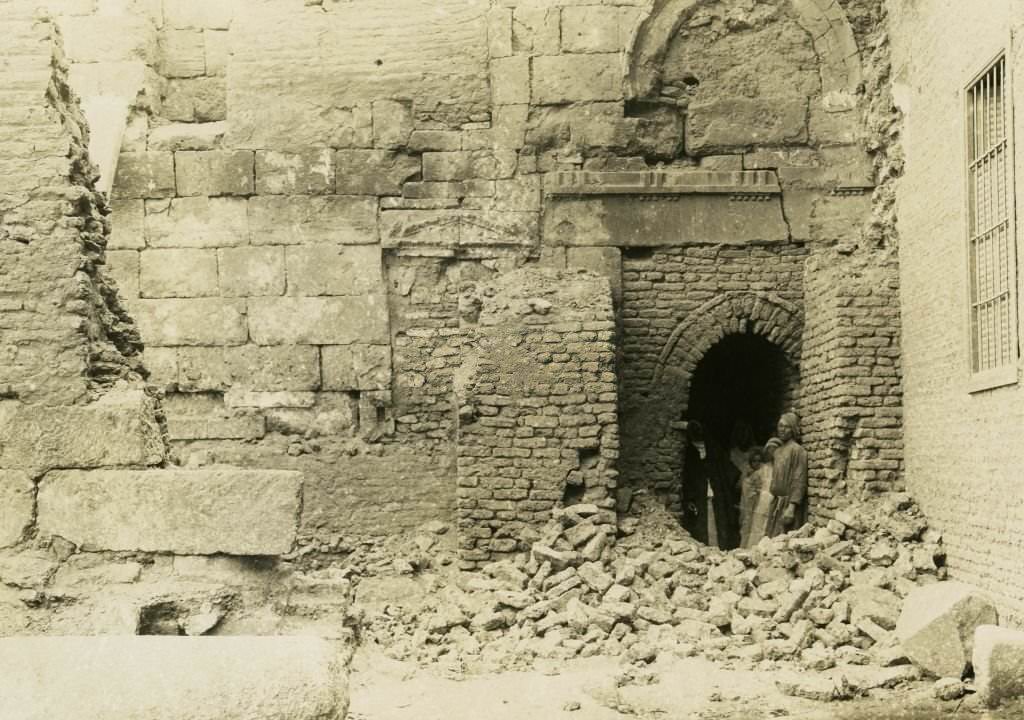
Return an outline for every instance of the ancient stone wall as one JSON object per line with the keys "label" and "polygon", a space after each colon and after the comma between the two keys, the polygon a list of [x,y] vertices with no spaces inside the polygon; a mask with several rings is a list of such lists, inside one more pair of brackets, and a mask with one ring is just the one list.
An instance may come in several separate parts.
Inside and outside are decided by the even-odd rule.
{"label": "ancient stone wall", "polygon": [[[1016,109],[1012,117],[1017,145],[1011,158],[1019,203],[1024,178],[1020,138],[1024,136],[1021,72],[1024,66],[1018,40],[1008,47],[1009,37],[1019,38],[1024,19],[1016,3],[994,2],[982,12],[965,13],[958,3],[934,0],[909,6],[891,2],[894,94],[904,115],[903,143],[907,168],[897,187],[896,205],[899,221],[907,485],[944,537],[951,575],[980,585],[1000,599],[1005,614],[1019,623],[1024,619],[1024,559],[1017,529],[1024,520],[1018,468],[1022,459],[1019,441],[1024,422],[1018,371],[1006,386],[981,389],[970,387],[968,261],[965,164],[965,88],[1000,53],[1005,51]],[[1019,263],[1019,228],[1013,241]]]}
{"label": "ancient stone wall", "polygon": [[[452,376],[463,361],[457,299],[461,282],[492,280],[526,263],[592,270],[608,278],[619,330],[625,479],[668,495],[678,476],[678,431],[668,425],[685,409],[689,377],[719,337],[692,332],[712,295],[728,296],[713,327],[723,335],[755,334],[785,351],[794,370],[784,384],[785,404],[799,403],[802,355],[804,261],[814,245],[856,244],[871,210],[875,173],[863,117],[873,70],[869,51],[878,17],[876,0],[747,3],[631,0],[597,5],[581,2],[335,2],[104,3],[51,1],[69,37],[72,82],[91,105],[127,97],[112,193],[114,213],[108,265],[141,330],[152,380],[168,394],[164,404],[174,460],[200,466],[224,461],[306,472],[308,504],[304,505],[302,541],[319,550],[347,545],[338,536],[367,534],[372,523],[350,523],[348,515],[382,500],[402,530],[451,515],[456,488],[444,478],[453,461],[457,409]],[[672,390],[657,398],[650,389],[671,356]],[[410,456],[427,458],[425,472],[407,497]]]}
{"label": "ancient stone wall", "polygon": [[103,268],[109,235],[106,205],[86,150],[89,138],[77,97],[69,88],[60,34],[33,1],[0,3],[4,24],[0,61],[4,76],[4,105],[0,118],[0,169],[6,190],[0,201],[0,270],[7,279],[1,344],[12,349],[0,405],[0,635],[264,634],[314,626],[300,606],[327,587],[332,597],[318,600],[317,618],[331,618],[323,633],[338,637],[350,596],[349,580],[333,575],[311,576],[279,559],[295,549],[304,487],[300,473],[218,465],[200,468],[173,467],[168,461],[167,431],[158,392],[142,383],[138,336]]}
{"label": "ancient stone wall", "polygon": [[[591,273],[523,270],[465,287],[460,297],[463,338],[462,365],[456,374],[456,394],[460,409],[457,439],[458,503],[460,563],[466,569],[526,549],[557,506],[595,505],[605,513],[604,525],[613,525],[619,439],[617,378],[615,372],[615,321],[607,281]],[[603,530],[601,544],[609,539]]]}

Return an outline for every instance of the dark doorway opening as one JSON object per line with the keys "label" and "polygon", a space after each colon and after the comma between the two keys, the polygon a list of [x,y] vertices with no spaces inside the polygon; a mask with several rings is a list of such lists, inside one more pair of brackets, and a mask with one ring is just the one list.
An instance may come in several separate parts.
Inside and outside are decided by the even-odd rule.
{"label": "dark doorway opening", "polygon": [[696,539],[727,549],[738,547],[742,537],[740,509],[744,475],[752,471],[747,462],[752,448],[761,447],[774,435],[778,417],[792,407],[798,378],[797,371],[781,348],[760,336],[748,333],[728,335],[713,346],[698,363],[691,379],[687,418],[701,428],[688,431],[682,492],[687,510],[683,524]]}
{"label": "dark doorway opening", "polygon": [[701,420],[710,440],[719,447],[728,450],[733,429],[738,422],[746,422],[753,431],[756,442],[762,446],[774,433],[776,422],[781,414],[791,408],[796,382],[796,373],[782,349],[760,336],[752,334],[729,334],[712,347],[699,362],[692,377],[687,417]]}

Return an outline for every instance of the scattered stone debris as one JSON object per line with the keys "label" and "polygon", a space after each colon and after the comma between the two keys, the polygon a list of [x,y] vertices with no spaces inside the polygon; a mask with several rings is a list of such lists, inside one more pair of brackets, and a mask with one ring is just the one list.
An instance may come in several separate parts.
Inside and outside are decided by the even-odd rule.
{"label": "scattered stone debris", "polygon": [[[366,634],[395,656],[432,664],[442,658],[460,658],[471,670],[526,668],[539,658],[557,660],[608,654],[642,666],[669,652],[683,658],[699,654],[730,666],[770,668],[787,661],[817,672],[838,668],[828,688],[794,686],[794,694],[835,699],[851,697],[871,687],[887,687],[920,677],[894,633],[904,598],[918,588],[945,578],[944,551],[936,532],[921,540],[926,523],[907,495],[894,493],[839,513],[826,524],[806,526],[788,535],[764,540],[755,548],[725,552],[695,542],[654,499],[635,498],[635,523],[619,523],[617,534],[614,513],[585,503],[556,510],[529,553],[485,565],[479,573],[457,575],[454,583],[424,571],[425,588],[419,600],[366,616]],[[850,675],[845,669],[858,667],[873,674]]]}

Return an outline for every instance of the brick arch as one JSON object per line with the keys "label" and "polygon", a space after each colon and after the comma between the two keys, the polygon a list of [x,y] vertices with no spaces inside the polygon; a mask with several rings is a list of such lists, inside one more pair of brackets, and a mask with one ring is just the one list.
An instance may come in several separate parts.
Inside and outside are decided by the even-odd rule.
{"label": "brick arch", "polygon": [[[833,0],[789,0],[796,13],[798,22],[810,34],[813,46],[821,62],[822,95],[825,103],[832,105],[842,102],[841,98],[855,94],[863,78],[859,51],[851,26],[841,7]],[[646,14],[637,25],[627,48],[625,94],[627,99],[650,98],[658,94],[662,61],[674,36],[682,25],[705,0],[653,0]]]}
{"label": "brick arch", "polygon": [[725,293],[705,303],[687,315],[672,332],[657,361],[651,384],[651,395],[671,399],[670,404],[680,410],[685,406],[689,395],[690,383],[698,363],[712,346],[728,335],[748,333],[760,336],[778,346],[785,354],[794,368],[799,365],[803,320],[799,306],[773,294],[737,291]]}

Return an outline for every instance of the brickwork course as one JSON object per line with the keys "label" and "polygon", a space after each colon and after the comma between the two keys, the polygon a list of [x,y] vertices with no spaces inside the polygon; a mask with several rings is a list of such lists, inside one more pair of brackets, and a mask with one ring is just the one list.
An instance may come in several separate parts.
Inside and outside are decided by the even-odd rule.
{"label": "brickwork course", "polygon": [[[204,554],[280,556],[323,575],[293,579],[300,592],[349,585],[327,571],[332,558],[360,557],[386,536],[452,523],[450,563],[469,570],[528,548],[554,508],[580,502],[626,520],[632,495],[650,493],[671,513],[679,511],[683,421],[716,404],[707,378],[725,379],[749,353],[759,388],[758,440],[771,435],[769,416],[796,409],[810,460],[809,513],[821,523],[870,496],[909,489],[949,541],[952,570],[993,590],[1005,573],[1004,605],[1019,606],[1016,550],[1005,538],[1016,517],[1004,505],[1013,464],[994,432],[974,436],[1013,414],[1014,387],[970,397],[958,388],[965,315],[943,288],[961,285],[960,181],[929,187],[960,146],[928,123],[929,113],[958,118],[953,92],[920,98],[906,89],[946,82],[924,59],[964,42],[948,37],[950,3],[888,13],[882,0],[534,2],[456,0],[94,3],[90,0],[0,1],[0,9],[18,21],[3,42],[0,176],[15,179],[0,196],[0,494],[15,510],[0,515],[2,587],[42,590],[81,557],[133,587],[166,572],[182,583],[193,571],[210,581],[223,568]],[[248,481],[274,522],[246,548],[234,524],[195,545],[142,520],[180,484],[171,517],[194,523],[208,486],[208,517],[232,518]],[[169,600],[182,624],[217,597],[232,630],[254,628],[256,577],[231,566],[232,586]],[[113,538],[102,532],[106,514],[77,519],[68,503],[118,487],[138,521]],[[83,604],[81,614],[40,626],[88,631],[105,608]],[[999,47],[995,20],[976,20],[992,57]],[[977,497],[956,480],[976,471],[986,479]],[[157,621],[141,610],[166,601],[133,600],[136,620]],[[957,61],[966,77],[979,62],[967,51]],[[124,552],[147,557],[138,574]],[[910,139],[904,172],[902,127]]]}

